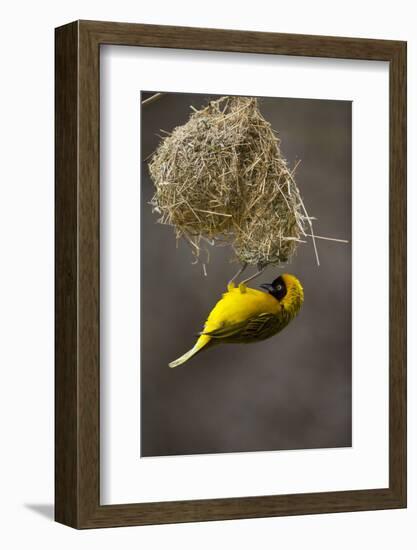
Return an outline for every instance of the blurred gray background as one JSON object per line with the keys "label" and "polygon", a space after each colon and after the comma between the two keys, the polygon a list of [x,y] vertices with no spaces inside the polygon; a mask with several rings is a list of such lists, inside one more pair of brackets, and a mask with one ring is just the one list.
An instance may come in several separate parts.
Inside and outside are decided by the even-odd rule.
{"label": "blurred gray background", "polygon": [[[188,246],[181,241],[177,249],[173,228],[156,223],[157,216],[148,204],[154,192],[145,160],[154,151],[160,141],[161,129],[169,131],[188,120],[191,105],[199,108],[218,95],[169,94],[142,108],[141,151],[141,411],[141,456],[338,447],[351,446],[351,246],[322,240],[317,242],[321,265],[317,266],[311,242],[299,245],[296,257],[283,269],[269,268],[252,286],[271,281],[281,272],[292,272],[301,280],[305,293],[305,302],[300,314],[283,332],[266,341],[249,345],[224,345],[204,352],[182,366],[171,370],[167,364],[192,347],[210,311],[225,289],[227,282],[236,270],[229,248],[212,249],[207,278],[203,274],[201,265],[192,265],[193,257]],[[351,102],[326,100],[263,98],[259,102],[263,115],[280,134],[282,152],[291,167],[300,159],[296,179],[309,214],[318,218],[314,226],[316,234],[351,240]],[[142,100],[155,93],[142,93]]]}

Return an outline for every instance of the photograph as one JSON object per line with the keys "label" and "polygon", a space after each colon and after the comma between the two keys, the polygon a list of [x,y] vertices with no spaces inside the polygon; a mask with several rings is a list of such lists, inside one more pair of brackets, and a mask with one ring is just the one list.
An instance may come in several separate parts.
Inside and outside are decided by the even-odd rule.
{"label": "photograph", "polygon": [[0,547],[9,550],[118,550],[235,550],[265,549],[270,541],[287,550],[415,550],[416,542],[417,373],[417,291],[417,184],[417,154],[417,128],[417,34],[414,2],[344,4],[325,0],[191,3],[187,0],[142,2],[77,0],[49,3],[46,10],[35,1],[2,2],[2,161],[1,332],[0,361],[5,374],[1,388],[2,495]]}
{"label": "photograph", "polygon": [[147,90],[140,95],[140,253],[140,457],[335,448],[352,446],[352,102],[343,100],[198,94]]}

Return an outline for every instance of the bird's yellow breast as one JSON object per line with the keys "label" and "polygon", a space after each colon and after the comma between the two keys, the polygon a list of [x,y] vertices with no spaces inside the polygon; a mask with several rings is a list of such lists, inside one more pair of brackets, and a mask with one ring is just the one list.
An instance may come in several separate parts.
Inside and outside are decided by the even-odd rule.
{"label": "bird's yellow breast", "polygon": [[281,311],[281,305],[272,295],[247,287],[244,292],[239,288],[233,288],[224,293],[222,297],[210,313],[205,326],[205,331],[210,332],[208,331],[218,328],[226,319],[228,324],[233,324],[242,322],[248,319],[264,313],[269,313],[276,315]]}

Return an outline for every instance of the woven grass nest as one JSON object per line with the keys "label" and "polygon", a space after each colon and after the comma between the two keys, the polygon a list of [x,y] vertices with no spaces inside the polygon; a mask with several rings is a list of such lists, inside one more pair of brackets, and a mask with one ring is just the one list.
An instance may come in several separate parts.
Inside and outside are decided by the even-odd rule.
{"label": "woven grass nest", "polygon": [[[206,263],[209,256],[205,242],[215,245],[230,244],[237,260],[243,264],[263,266],[287,262],[294,254],[307,226],[311,224],[292,173],[280,151],[280,141],[270,124],[261,114],[256,98],[227,96],[211,102],[200,110],[194,109],[187,123],[177,127],[161,141],[149,164],[150,175],[155,186],[155,193],[151,202],[154,211],[160,215],[158,222],[174,226],[177,238],[184,237],[192,246],[195,256]],[[207,256],[201,257],[201,250],[207,250]]]}

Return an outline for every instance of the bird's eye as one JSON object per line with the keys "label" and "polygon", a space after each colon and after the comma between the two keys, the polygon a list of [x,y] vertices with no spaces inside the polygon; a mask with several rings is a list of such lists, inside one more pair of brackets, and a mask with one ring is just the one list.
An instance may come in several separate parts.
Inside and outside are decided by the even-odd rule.
{"label": "bird's eye", "polygon": [[281,286],[283,285],[277,285],[276,289],[279,291],[281,291],[283,287]]}

